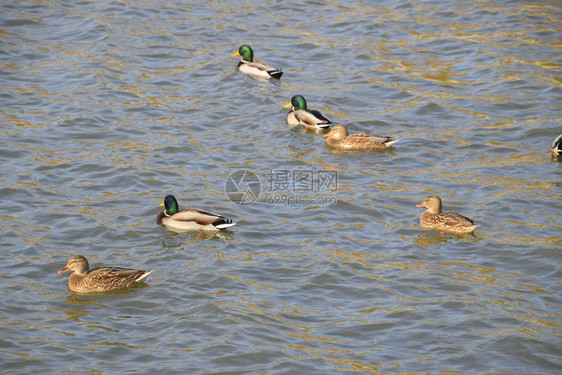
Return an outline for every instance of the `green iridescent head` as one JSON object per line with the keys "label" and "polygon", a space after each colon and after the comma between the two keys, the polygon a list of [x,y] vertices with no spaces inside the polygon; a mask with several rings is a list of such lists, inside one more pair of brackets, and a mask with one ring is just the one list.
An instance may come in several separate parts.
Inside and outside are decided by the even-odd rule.
{"label": "green iridescent head", "polygon": [[302,95],[294,95],[291,100],[291,104],[295,109],[296,110],[303,110],[307,109],[307,103],[305,99]]}
{"label": "green iridescent head", "polygon": [[254,57],[252,48],[248,45],[241,45],[235,55],[243,57],[242,58],[242,60],[249,62],[253,62],[253,57]]}
{"label": "green iridescent head", "polygon": [[166,216],[171,216],[175,214],[179,211],[178,204],[176,198],[172,195],[167,195],[164,200],[165,212]]}

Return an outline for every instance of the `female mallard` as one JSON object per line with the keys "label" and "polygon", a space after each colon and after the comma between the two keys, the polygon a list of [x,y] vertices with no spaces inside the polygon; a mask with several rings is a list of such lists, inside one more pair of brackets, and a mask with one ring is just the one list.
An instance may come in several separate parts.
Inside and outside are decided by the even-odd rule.
{"label": "female mallard", "polygon": [[253,61],[253,51],[251,47],[247,45],[243,45],[231,56],[237,56],[242,58],[238,64],[238,68],[242,73],[250,74],[269,79],[269,78],[273,78],[280,79],[283,73],[281,69],[275,68],[270,67],[263,64],[259,63]]}
{"label": "female mallard", "polygon": [[166,208],[158,213],[156,223],[177,230],[218,230],[230,227],[236,224],[224,216],[193,208],[179,210],[176,198],[172,195],[167,195],[164,200],[164,203],[160,204]]}
{"label": "female mallard", "polygon": [[126,288],[134,285],[144,280],[152,271],[148,271],[128,268],[105,266],[89,270],[89,264],[85,257],[80,255],[76,255],[69,260],[65,268],[57,272],[62,273],[70,270],[74,271],[69,278],[68,285],[71,291],[82,293],[93,292],[101,292]]}
{"label": "female mallard", "polygon": [[447,232],[455,234],[466,234],[474,231],[478,225],[475,225],[473,221],[455,212],[448,211],[446,212],[442,212],[442,202],[439,196],[434,195],[430,195],[420,204],[416,205],[416,207],[425,207],[428,209],[422,213],[420,217],[420,225],[425,228],[437,230],[443,232]]}
{"label": "female mallard", "polygon": [[302,95],[296,95],[292,97],[291,102],[282,107],[287,108],[292,107],[286,116],[287,122],[290,126],[303,125],[308,128],[309,127],[320,129],[328,128],[332,122],[328,118],[323,115],[319,110],[307,109],[307,103],[305,99]]}
{"label": "female mallard", "polygon": [[554,155],[562,155],[562,134],[560,134],[553,142],[552,146],[551,147],[551,154]]}
{"label": "female mallard", "polygon": [[328,134],[322,135],[326,138],[326,144],[336,147],[346,149],[368,150],[380,148],[387,148],[397,142],[394,138],[387,136],[381,136],[369,133],[360,133],[349,135],[347,128],[343,125],[336,125]]}

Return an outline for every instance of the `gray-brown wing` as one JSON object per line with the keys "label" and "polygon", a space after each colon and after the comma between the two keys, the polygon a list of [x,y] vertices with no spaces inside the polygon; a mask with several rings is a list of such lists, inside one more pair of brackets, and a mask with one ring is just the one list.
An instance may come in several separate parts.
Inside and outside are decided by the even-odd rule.
{"label": "gray-brown wing", "polygon": [[325,125],[331,124],[330,120],[323,116],[319,111],[301,110],[296,110],[294,113],[295,118],[299,121],[299,123],[305,124],[310,126]]}
{"label": "gray-brown wing", "polygon": [[464,226],[470,226],[474,225],[474,222],[470,219],[459,214],[455,212],[449,211],[445,211],[447,212],[442,212],[441,216],[444,221],[445,224],[449,226],[453,226],[457,225]]}
{"label": "gray-brown wing", "polygon": [[321,120],[320,124],[331,124],[331,121],[326,117],[319,111],[317,110],[311,109],[308,111],[318,119]]}
{"label": "gray-brown wing", "polygon": [[113,267],[108,266],[104,267],[96,268],[89,272],[84,280],[92,287],[98,286],[104,289],[113,289],[127,287],[132,285],[146,278],[152,271],[148,271],[137,269],[118,267]]}
{"label": "gray-brown wing", "polygon": [[231,222],[223,216],[203,210],[191,208],[188,209],[185,209],[178,212],[171,217],[173,220],[184,221],[194,221],[201,225],[216,224],[222,222]]}

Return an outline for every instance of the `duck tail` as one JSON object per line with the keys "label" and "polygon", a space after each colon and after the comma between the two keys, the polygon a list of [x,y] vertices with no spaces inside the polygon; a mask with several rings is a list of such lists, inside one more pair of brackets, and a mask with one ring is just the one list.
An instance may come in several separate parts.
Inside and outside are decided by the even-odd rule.
{"label": "duck tail", "polygon": [[137,282],[139,282],[145,279],[150,274],[154,271],[151,270],[146,272],[145,272],[136,279]]}
{"label": "duck tail", "polygon": [[212,224],[215,228],[219,229],[223,229],[228,228],[232,226],[236,225],[236,223],[233,223],[232,220],[224,218],[225,219],[219,220],[217,221]]}
{"label": "duck tail", "polygon": [[274,69],[276,70],[271,70],[266,72],[272,77],[278,79],[280,79],[283,73],[284,72],[279,69]]}
{"label": "duck tail", "polygon": [[389,140],[385,142],[384,143],[386,147],[390,147],[391,146],[397,142],[398,142],[398,140],[392,139]]}

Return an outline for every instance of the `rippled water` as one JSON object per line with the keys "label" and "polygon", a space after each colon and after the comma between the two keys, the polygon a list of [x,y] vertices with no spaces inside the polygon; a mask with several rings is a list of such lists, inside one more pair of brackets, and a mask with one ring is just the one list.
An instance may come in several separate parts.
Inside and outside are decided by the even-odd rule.
{"label": "rippled water", "polygon": [[[552,140],[562,132],[561,7],[555,2],[322,1],[306,2],[276,1],[148,2],[106,1],[48,2],[4,2],[0,18],[1,224],[1,366],[3,373],[322,374],[388,373],[562,373],[561,316],[561,162],[547,155]],[[338,123],[346,123],[351,132],[368,131],[397,137],[400,141],[388,152],[337,153],[325,147],[320,135],[287,128],[283,106],[294,94],[303,94],[310,104]],[[135,266],[154,270],[147,283],[128,291],[82,296],[68,291],[66,274],[56,274],[73,254],[84,254],[93,265]],[[193,206],[224,213],[239,224],[217,235],[170,232],[155,225],[155,218],[165,194],[175,194],[182,207]],[[480,223],[475,236],[458,237],[420,230],[418,205],[430,192],[443,197],[445,209],[458,211]],[[232,53],[243,43],[252,44],[257,59],[285,70],[281,81],[262,81],[238,73]],[[230,201],[224,186],[231,172],[246,169],[262,183],[258,201],[244,205]]]}

